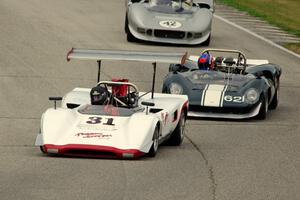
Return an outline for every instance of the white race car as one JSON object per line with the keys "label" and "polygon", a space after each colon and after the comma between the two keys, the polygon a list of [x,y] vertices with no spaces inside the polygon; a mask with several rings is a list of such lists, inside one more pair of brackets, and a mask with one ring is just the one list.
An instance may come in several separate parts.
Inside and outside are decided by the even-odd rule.
{"label": "white race car", "polygon": [[[47,109],[43,114],[41,120],[41,128],[40,132],[37,136],[35,145],[39,146],[43,153],[71,156],[103,157],[122,158],[136,158],[146,154],[150,156],[155,156],[158,149],[159,144],[165,141],[172,145],[180,145],[184,137],[184,129],[188,106],[188,99],[186,95],[178,95],[154,93],[156,62],[171,63],[184,63],[187,54],[167,53],[117,51],[73,49],[67,54],[67,59],[97,60],[99,64],[98,79],[98,84],[92,88],[75,88],[63,97],[50,97],[49,100],[54,100],[54,108]],[[154,69],[152,87],[151,91],[147,92],[139,92],[137,86],[131,83],[126,79],[117,79],[110,81],[99,81],[100,78],[101,60],[126,60],[145,61],[152,62]],[[62,100],[61,107],[56,107],[56,101]]]}

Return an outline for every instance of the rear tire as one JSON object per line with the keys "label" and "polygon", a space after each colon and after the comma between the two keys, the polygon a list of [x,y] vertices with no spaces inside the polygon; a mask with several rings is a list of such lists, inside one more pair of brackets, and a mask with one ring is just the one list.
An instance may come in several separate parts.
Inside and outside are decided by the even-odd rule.
{"label": "rear tire", "polygon": [[170,145],[177,146],[181,145],[182,142],[184,138],[185,132],[184,133],[185,129],[185,116],[184,112],[182,112],[178,123],[175,129],[169,139],[168,142]]}
{"label": "rear tire", "polygon": [[158,149],[159,143],[159,130],[158,126],[156,126],[153,134],[153,143],[150,149],[150,150],[147,155],[150,157],[155,157]]}
{"label": "rear tire", "polygon": [[129,29],[129,27],[128,16],[126,12],[125,23],[125,24],[124,28],[125,32],[127,35],[127,41],[130,42],[136,42],[137,40],[131,33]]}

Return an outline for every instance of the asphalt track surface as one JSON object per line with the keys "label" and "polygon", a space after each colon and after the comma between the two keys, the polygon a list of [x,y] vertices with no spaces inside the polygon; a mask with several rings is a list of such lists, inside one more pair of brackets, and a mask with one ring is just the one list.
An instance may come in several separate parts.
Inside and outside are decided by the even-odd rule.
{"label": "asphalt track surface", "polygon": [[[77,61],[66,62],[66,53],[72,47],[182,52],[199,53],[204,47],[179,47],[127,42],[124,33],[124,18],[125,10],[124,1],[116,0],[64,0],[41,1],[37,0],[0,0],[0,7],[0,133],[0,199],[113,199],[144,199],[229,200],[276,199],[295,200],[300,199],[300,152],[300,109],[299,105],[300,93],[300,74],[299,59],[271,45],[217,19],[213,23],[213,33],[211,47],[240,49],[250,58],[258,58],[267,59],[282,66],[283,70],[280,92],[280,103],[278,109],[269,113],[265,121],[248,120],[244,121],[202,120],[189,119],[187,123],[187,135],[181,147],[162,146],[155,158],[146,158],[132,161],[126,160],[91,159],[55,157],[44,156],[33,144],[40,125],[40,118],[43,111],[53,105],[47,100],[49,96],[61,96],[75,87],[92,87],[96,82],[96,63],[88,61],[83,62]],[[113,77],[126,77],[139,86],[140,90],[148,90],[151,85],[152,68],[150,64],[142,67],[139,63],[103,62],[103,71],[102,78],[107,80]],[[156,92],[160,91],[162,80],[167,71],[167,65],[158,65]]]}

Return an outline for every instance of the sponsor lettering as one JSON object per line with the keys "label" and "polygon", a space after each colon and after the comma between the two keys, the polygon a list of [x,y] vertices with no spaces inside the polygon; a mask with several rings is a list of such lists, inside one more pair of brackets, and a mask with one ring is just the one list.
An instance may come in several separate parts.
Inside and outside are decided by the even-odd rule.
{"label": "sponsor lettering", "polygon": [[87,138],[95,138],[104,139],[108,139],[112,137],[112,136],[111,134],[95,133],[79,133],[75,134],[76,137]]}

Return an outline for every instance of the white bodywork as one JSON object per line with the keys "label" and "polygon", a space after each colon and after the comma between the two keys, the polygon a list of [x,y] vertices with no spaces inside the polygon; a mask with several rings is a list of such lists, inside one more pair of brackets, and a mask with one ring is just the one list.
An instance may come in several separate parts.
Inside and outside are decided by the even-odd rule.
{"label": "white bodywork", "polygon": [[[41,121],[41,130],[36,139],[36,145],[41,147],[41,150],[46,153],[54,153],[67,155],[86,156],[129,157],[138,157],[150,151],[152,143],[156,153],[158,144],[168,137],[175,129],[178,123],[181,127],[182,118],[180,113],[184,112],[185,116],[188,108],[188,99],[186,95],[173,95],[154,93],[155,71],[157,62],[166,63],[184,63],[187,56],[186,53],[143,52],[139,51],[106,50],[84,49],[72,48],[67,55],[67,60],[94,60],[98,62],[98,86],[102,84],[111,85],[124,85],[126,83],[108,81],[99,81],[101,60],[139,61],[152,63],[154,71],[152,85],[152,90],[148,93],[140,93],[134,84],[127,82],[126,85],[133,87],[136,94],[134,101],[134,106],[130,106],[123,102],[122,107],[112,103],[100,104],[91,104],[90,91],[92,90],[88,88],[75,88],[63,97],[61,107],[57,108],[49,108],[43,113]],[[121,102],[113,93],[112,98]],[[59,100],[62,98],[52,97],[51,100]]]}
{"label": "white bodywork", "polygon": [[[148,153],[153,143],[152,139],[155,127],[158,123],[160,126],[160,134],[159,139],[161,140],[167,137],[174,130],[178,123],[180,114],[187,106],[188,100],[186,95],[175,95],[154,93],[154,98],[151,100],[151,93],[147,94],[139,99],[139,106],[141,110],[127,117],[123,116],[106,116],[81,114],[77,110],[90,103],[90,89],[86,88],[76,88],[64,96],[61,107],[55,109],[50,107],[42,116],[41,125],[41,133],[37,135],[36,145],[44,147],[46,152],[50,153],[73,154],[63,151],[66,149],[71,150],[93,148],[93,146],[98,146],[104,151],[116,150],[116,154],[122,153],[124,158],[133,150],[142,153]],[[146,114],[146,107],[140,104],[143,101],[152,102],[156,105],[148,108],[150,113]],[[72,109],[67,108],[67,103],[80,104],[79,107]],[[101,118],[101,122],[93,124],[87,122]],[[104,123],[109,119],[113,120],[113,125],[108,125]],[[150,109],[161,109],[161,111],[154,113]],[[128,157],[135,157],[133,154]]]}

